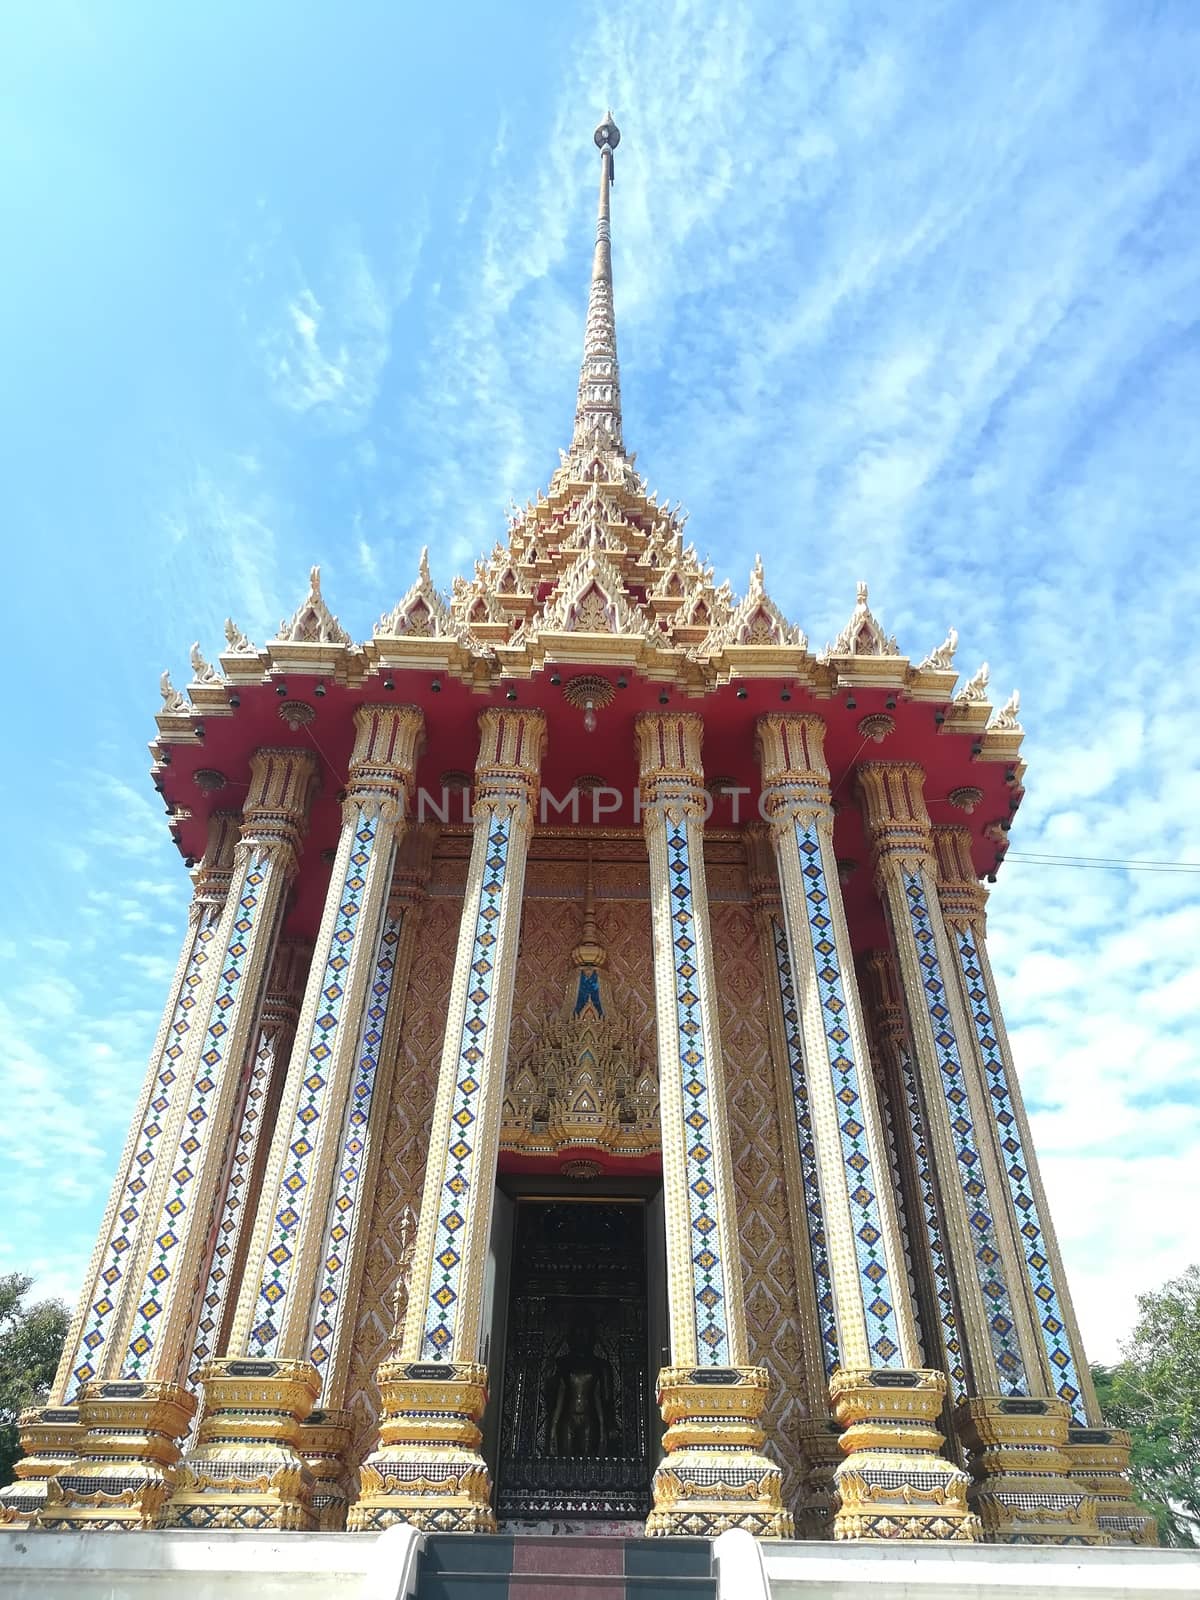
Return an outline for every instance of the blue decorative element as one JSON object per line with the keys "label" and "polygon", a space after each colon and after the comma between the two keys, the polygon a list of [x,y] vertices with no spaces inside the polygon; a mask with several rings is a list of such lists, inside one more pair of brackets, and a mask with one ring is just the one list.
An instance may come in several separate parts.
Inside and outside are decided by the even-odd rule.
{"label": "blue decorative element", "polygon": [[820,1000],[822,1032],[838,1117],[841,1148],[846,1170],[848,1196],[869,1346],[881,1367],[903,1365],[903,1355],[887,1263],[883,1249],[884,1233],[866,1129],[863,1119],[859,1069],[854,1057],[844,986],[835,942],[831,905],[820,838],[815,822],[796,822],[795,838],[805,885],[806,918]]}
{"label": "blue decorative element", "polygon": [[[269,857],[253,857],[243,866],[241,878],[231,890],[236,911],[226,947],[207,1026],[207,1046],[199,1061],[183,1123],[170,1190],[163,1209],[155,1242],[157,1249],[148,1269],[137,1314],[140,1318],[126,1355],[122,1375],[133,1379],[143,1375],[145,1362],[154,1348],[154,1328],[165,1307],[169,1283],[177,1266],[195,1182],[212,1129],[211,1110],[224,1078],[230,1032],[229,1014],[238,999],[252,934],[275,869]],[[218,1127],[217,1138],[226,1138],[226,1130]]]}
{"label": "blue decorative element", "polygon": [[603,1016],[603,1009],[598,971],[593,968],[584,968],[580,970],[577,994],[573,1014],[577,1016],[590,1004],[599,1015]]}
{"label": "blue decorative element", "polygon": [[470,966],[470,985],[459,1043],[460,1077],[457,1082],[456,1110],[452,1114],[448,1148],[441,1155],[443,1196],[435,1241],[434,1264],[442,1270],[431,1278],[423,1341],[423,1357],[436,1361],[451,1359],[457,1316],[462,1263],[459,1235],[467,1222],[477,1149],[477,1123],[483,1086],[482,1067],[493,999],[495,963],[493,958],[510,847],[511,819],[507,813],[491,813],[487,842],[488,848],[479,895]]}
{"label": "blue decorative element", "polygon": [[685,1179],[688,1191],[698,1358],[718,1367],[730,1361],[725,1313],[726,1293],[721,1251],[717,1189],[713,1178],[709,1089],[702,1007],[697,984],[695,914],[688,834],[684,823],[668,823],[666,836],[678,1050],[685,1117]]}
{"label": "blue decorative element", "polygon": [[317,1295],[311,1338],[310,1360],[323,1375],[336,1338],[352,1234],[360,1191],[360,1181],[368,1147],[368,1131],[381,1047],[403,924],[402,915],[385,920],[378,939],[371,992],[358,1043],[358,1061],[345,1112],[341,1162],[326,1228],[322,1286]]}
{"label": "blue decorative element", "polygon": [[260,1358],[276,1354],[300,1231],[307,1207],[309,1176],[318,1140],[318,1128],[328,1100],[331,1065],[336,1061],[344,1002],[346,974],[353,954],[366,881],[378,834],[379,816],[359,809],[340,894],[338,913],[325,962],[320,999],[313,1019],[304,1065],[303,1092],[294,1118],[289,1153],[291,1160],[282,1177],[275,1201],[275,1237],[265,1263],[259,1294],[261,1305],[260,1320],[249,1333],[248,1354]]}
{"label": "blue decorative element", "polygon": [[966,1396],[966,1381],[951,1279],[927,1145],[925,1124],[912,1058],[906,1044],[899,1047],[900,1072],[931,1263],[951,1400],[956,1401]]}
{"label": "blue decorative element", "polygon": [[771,928],[781,1006],[784,1022],[806,1212],[810,1254],[826,1377],[840,1364],[836,1309],[828,1260],[824,1217],[807,1084],[802,1034],[785,928],[779,916],[771,915]]}
{"label": "blue decorative element", "polygon": [[1080,1387],[1079,1374],[1046,1247],[1005,1064],[1000,1049],[980,957],[969,929],[956,927],[953,932],[997,1126],[1000,1130],[1010,1194],[1018,1219],[1018,1231],[1032,1291],[1037,1304],[1044,1345],[1056,1382],[1058,1396],[1069,1404],[1076,1423],[1087,1425]]}
{"label": "blue decorative element", "polygon": [[1028,1392],[1028,1380],[1018,1342],[1009,1290],[1004,1278],[1002,1257],[996,1234],[983,1163],[980,1157],[961,1056],[947,999],[929,906],[929,894],[922,871],[905,871],[902,879],[938,1061],[941,1085],[949,1117],[956,1162],[975,1249],[976,1271],[987,1311],[993,1355],[1000,1380],[1014,1395]]}
{"label": "blue decorative element", "polygon": [[177,1068],[191,1024],[203,971],[219,921],[220,907],[203,906],[192,939],[192,945],[155,1073],[154,1089],[144,1111],[130,1163],[126,1170],[123,1204],[114,1219],[95,1286],[97,1296],[89,1310],[72,1363],[71,1377],[77,1390],[97,1374],[98,1350],[107,1338],[107,1325],[119,1298],[118,1283],[122,1280],[158,1152],[158,1142],[171,1107],[179,1093]]}

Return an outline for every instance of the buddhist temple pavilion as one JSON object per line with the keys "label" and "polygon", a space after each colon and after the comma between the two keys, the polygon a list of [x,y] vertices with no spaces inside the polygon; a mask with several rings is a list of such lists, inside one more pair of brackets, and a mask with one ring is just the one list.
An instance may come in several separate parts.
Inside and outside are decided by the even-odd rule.
{"label": "buddhist temple pavilion", "polygon": [[24,1461],[1,1502],[8,1522],[46,1529],[378,1530],[403,1521],[434,1533],[596,1527],[653,1534],[1094,1544],[1152,1542],[1152,1522],[1129,1498],[1129,1439],[1099,1415],[988,960],[985,908],[1025,786],[1017,696],[992,707],[986,667],[960,678],[955,635],[902,647],[877,618],[863,583],[839,636],[820,648],[772,600],[760,560],[740,595],[685,540],[681,513],[651,492],[625,445],[614,317],[609,214],[619,133],[610,116],[598,127],[599,207],[574,429],[558,468],[469,575],[440,593],[424,555],[411,585],[360,643],[333,616],[318,577],[272,641],[256,645],[231,620],[214,660],[194,648],[186,690],[163,675],[151,774],[195,886],[179,958],[52,1396],[23,1419]]}

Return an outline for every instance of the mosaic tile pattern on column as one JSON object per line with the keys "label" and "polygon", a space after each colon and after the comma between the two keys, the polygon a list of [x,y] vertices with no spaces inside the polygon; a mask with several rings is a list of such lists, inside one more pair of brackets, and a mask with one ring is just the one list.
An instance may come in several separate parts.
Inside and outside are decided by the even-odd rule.
{"label": "mosaic tile pattern on column", "polygon": [[1000,1130],[1010,1194],[1018,1215],[1018,1231],[1033,1294],[1038,1304],[1043,1343],[1056,1380],[1057,1394],[1070,1406],[1075,1423],[1088,1426],[1080,1388],[1079,1375],[1045,1243],[1006,1070],[999,1044],[977,951],[970,930],[963,928],[952,929],[986,1075],[995,1120]]}
{"label": "mosaic tile pattern on column", "polygon": [[806,1077],[802,1034],[785,928],[780,917],[772,915],[770,921],[779,993],[785,1028],[795,1121],[806,1207],[806,1218],[815,1295],[821,1330],[823,1367],[828,1377],[840,1361],[835,1303],[828,1261],[824,1218]]}
{"label": "mosaic tile pattern on column", "polygon": [[819,833],[815,822],[796,822],[794,833],[806,886],[806,914],[820,1000],[827,1061],[838,1108],[841,1148],[847,1172],[847,1187],[869,1344],[881,1368],[900,1364],[902,1353],[886,1258],[878,1247],[883,1243],[883,1229],[865,1126],[859,1118],[862,1105],[858,1066],[854,1059],[844,987],[835,945],[829,893]]}
{"label": "mosaic tile pattern on column", "polygon": [[220,919],[220,907],[203,906],[193,938],[193,944],[156,1072],[156,1090],[146,1109],[136,1141],[123,1206],[119,1210],[103,1257],[99,1280],[105,1286],[93,1304],[72,1363],[72,1378],[78,1389],[95,1376],[97,1353],[107,1337],[106,1325],[115,1308],[117,1287],[123,1275],[125,1255],[131,1250],[158,1151],[158,1144],[173,1100],[180,1091],[177,1069],[191,1025],[203,972]]}
{"label": "mosaic tile pattern on column", "polygon": [[[495,967],[491,954],[497,941],[496,924],[499,920],[508,861],[511,817],[493,812],[488,830],[488,848],[478,902],[470,968],[471,981],[459,1044],[459,1058],[463,1071],[457,1082],[458,1104],[452,1118],[449,1147],[441,1155],[444,1212],[440,1210],[433,1259],[442,1272],[432,1284],[425,1314],[423,1352],[434,1360],[443,1360],[453,1346],[462,1263],[456,1237],[466,1225],[477,1147],[476,1124],[483,1082],[475,1073],[484,1059],[484,1048],[492,1007]],[[482,1180],[491,1183],[492,1173],[486,1173]]]}
{"label": "mosaic tile pattern on column", "polygon": [[218,1226],[209,1279],[205,1293],[190,1370],[197,1371],[214,1355],[231,1287],[231,1270],[235,1261],[240,1230],[245,1221],[246,1186],[251,1176],[255,1155],[262,1132],[262,1114],[275,1061],[276,1041],[272,1035],[263,1033],[254,1058],[221,1220]]}
{"label": "mosaic tile pattern on column", "polygon": [[379,1057],[403,922],[403,913],[385,919],[378,941],[372,987],[359,1042],[357,1065],[345,1115],[342,1157],[328,1222],[323,1260],[325,1273],[317,1297],[311,1339],[310,1359],[323,1377],[334,1343],[342,1308],[341,1297],[351,1237],[359,1209],[360,1183],[366,1151]]}
{"label": "mosaic tile pattern on column", "polygon": [[724,1269],[720,1254],[720,1227],[717,1212],[717,1192],[712,1171],[712,1152],[705,1140],[711,1137],[708,1073],[697,968],[692,958],[696,950],[694,902],[687,825],[673,822],[666,830],[667,858],[672,912],[677,1041],[682,1071],[682,1086],[685,1108],[685,1169],[693,1253],[693,1290],[698,1354],[715,1366],[729,1362],[729,1343],[726,1325]]}
{"label": "mosaic tile pattern on column", "polygon": [[130,1343],[122,1376],[139,1378],[154,1347],[153,1328],[163,1309],[163,1296],[176,1266],[182,1223],[190,1204],[192,1183],[211,1130],[209,1110],[227,1066],[226,1013],[234,1005],[253,929],[273,872],[279,870],[269,857],[251,855],[234,890],[240,914],[233,923],[211,1009],[207,1031],[208,1047],[200,1058],[187,1109],[172,1180],[174,1188],[164,1207],[163,1226],[155,1241],[159,1252],[148,1270],[138,1314],[142,1319]]}
{"label": "mosaic tile pattern on column", "polygon": [[379,817],[359,809],[356,817],[353,848],[347,862],[338,915],[323,973],[322,1001],[313,1022],[305,1060],[304,1096],[297,1110],[293,1138],[289,1148],[292,1163],[282,1178],[275,1202],[276,1239],[268,1254],[258,1297],[263,1307],[259,1322],[250,1330],[248,1353],[259,1358],[275,1354],[283,1320],[282,1311],[290,1285],[295,1242],[307,1207],[310,1163],[316,1147],[316,1132],[329,1093],[329,1062],[334,1058],[343,1012],[346,973],[352,957],[367,876],[379,827]]}
{"label": "mosaic tile pattern on column", "polygon": [[968,1222],[975,1239],[976,1270],[988,1315],[991,1343],[998,1376],[1011,1394],[1027,1393],[1028,1381],[1019,1347],[1009,1291],[1003,1277],[1003,1265],[975,1131],[958,1042],[954,1034],[929,906],[929,892],[922,872],[908,870],[901,875],[913,934],[917,949],[926,1004],[937,1050],[940,1081],[948,1109],[961,1185],[967,1204]]}
{"label": "mosaic tile pattern on column", "polygon": [[[922,1203],[923,1218],[934,1280],[943,1349],[951,1399],[956,1402],[965,1396],[966,1381],[947,1255],[945,1248],[926,1138],[923,1113],[920,1103],[912,1057],[905,1043],[899,1046],[900,1070],[905,1100],[905,1109]],[[927,1361],[933,1356],[927,1352]]]}

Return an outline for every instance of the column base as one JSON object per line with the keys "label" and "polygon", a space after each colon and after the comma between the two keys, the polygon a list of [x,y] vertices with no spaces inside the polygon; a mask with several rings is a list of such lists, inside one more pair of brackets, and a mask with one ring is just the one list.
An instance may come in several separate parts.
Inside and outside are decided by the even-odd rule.
{"label": "column base", "polygon": [[19,1436],[23,1455],[14,1466],[15,1481],[0,1489],[0,1527],[17,1529],[34,1525],[45,1503],[48,1482],[67,1463],[79,1458],[84,1435],[77,1406],[30,1408],[19,1417]]}
{"label": "column base", "polygon": [[112,1380],[87,1383],[78,1399],[79,1426],[84,1433],[76,1455],[47,1480],[44,1503],[37,1517],[38,1525],[49,1530],[84,1529],[108,1531],[153,1529],[175,1481],[179,1462],[179,1439],[185,1435],[196,1404],[194,1396],[178,1385],[152,1381]]}
{"label": "column base", "polygon": [[347,1515],[349,1531],[378,1531],[398,1522],[407,1522],[425,1531],[494,1533],[497,1525],[492,1511],[490,1474],[479,1450],[482,1437],[478,1425],[487,1401],[487,1368],[478,1364],[442,1364],[388,1360],[377,1374],[383,1402],[379,1444],[360,1468],[360,1496]]}
{"label": "column base", "polygon": [[839,1443],[845,1456],[834,1477],[840,1501],[834,1516],[834,1537],[839,1541],[877,1539],[954,1541],[974,1541],[980,1538],[980,1522],[968,1505],[969,1478],[965,1472],[939,1453],[944,1440],[936,1425],[946,1395],[946,1377],[934,1370],[835,1370],[829,1390],[835,1416],[844,1429]]}
{"label": "column base", "polygon": [[1129,1479],[1131,1436],[1122,1429],[1069,1427],[1066,1451],[1068,1477],[1096,1497],[1098,1528],[1115,1545],[1157,1546],[1158,1541],[1157,1519],[1135,1500]]}
{"label": "column base", "polygon": [[808,1418],[799,1425],[798,1433],[806,1469],[795,1515],[797,1538],[814,1540],[828,1540],[834,1538],[833,1525],[837,1499],[835,1472],[843,1457],[840,1442],[841,1429],[838,1424],[827,1416]]}
{"label": "column base", "polygon": [[1081,1483],[1069,1481],[1066,1447],[1070,1415],[1067,1403],[1056,1398],[978,1397],[964,1400],[955,1411],[956,1428],[968,1454],[973,1481],[969,1499],[980,1518],[985,1542],[1023,1544],[1101,1544],[1109,1542],[1097,1524],[1095,1495]]}
{"label": "column base", "polygon": [[666,1454],[653,1479],[653,1508],[646,1522],[647,1536],[714,1536],[730,1528],[743,1528],[762,1538],[791,1538],[793,1531],[792,1516],[782,1506],[782,1472],[761,1450],[766,1438],[758,1423],[767,1399],[767,1372],[763,1367],[733,1368],[666,1368],[659,1372],[657,1396],[667,1428],[663,1442]]}
{"label": "column base", "polygon": [[301,1427],[298,1448],[312,1476],[311,1507],[317,1530],[323,1532],[341,1531],[345,1529],[348,1508],[354,1497],[352,1478],[344,1459],[353,1433],[353,1415],[346,1410],[314,1410]]}
{"label": "column base", "polygon": [[299,1449],[301,1430],[319,1392],[320,1378],[307,1362],[225,1358],[210,1363],[198,1374],[206,1405],[194,1448],[185,1458],[160,1524],[167,1528],[311,1530],[316,1526],[311,1504],[313,1477]]}

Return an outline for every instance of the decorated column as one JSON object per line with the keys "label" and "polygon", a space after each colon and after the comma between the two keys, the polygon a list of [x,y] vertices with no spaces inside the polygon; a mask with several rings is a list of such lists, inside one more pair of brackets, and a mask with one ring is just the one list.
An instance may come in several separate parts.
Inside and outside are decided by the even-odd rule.
{"label": "decorated column", "polygon": [[408,828],[397,849],[390,894],[376,949],[375,967],[363,1020],[353,1082],[343,1117],[340,1161],[326,1219],[322,1264],[310,1314],[309,1358],[321,1378],[320,1404],[302,1426],[299,1448],[314,1478],[312,1509],[319,1530],[330,1531],[343,1528],[352,1491],[350,1467],[344,1457],[353,1431],[353,1414],[346,1408],[352,1341],[368,1238],[366,1230],[384,1136],[408,990],[408,978],[430,877],[436,829],[426,826]]}
{"label": "decorated column", "polygon": [[[834,1521],[835,1538],[973,1539],[979,1527],[967,1508],[967,1476],[938,1452],[943,1440],[935,1425],[945,1397],[945,1374],[924,1365],[910,1298],[880,1106],[873,1079],[833,846],[833,815],[821,717],[773,715],[760,718],[757,727],[764,810],[769,817],[780,877],[787,941],[798,1006],[798,1048],[806,1059],[808,1107],[837,1333],[837,1362],[830,1376],[830,1394],[845,1456],[834,1477],[841,1500]],[[802,1106],[794,1111],[798,1141],[804,1142]]]}
{"label": "decorated column", "polygon": [[480,715],[480,746],[476,764],[472,845],[403,1332],[397,1355],[378,1370],[383,1406],[379,1445],[361,1467],[361,1496],[348,1517],[352,1530],[378,1529],[400,1520],[437,1531],[494,1532],[489,1473],[480,1453],[479,1425],[487,1398],[487,1370],[479,1361],[482,1308],[526,862],[534,822],[546,723],[542,711],[487,709]]}
{"label": "decorated column", "polygon": [[[795,1256],[805,1363],[805,1388],[809,1415],[801,1425],[806,1469],[804,1488],[797,1510],[797,1532],[800,1537],[830,1538],[835,1501],[834,1473],[842,1457],[839,1441],[841,1429],[831,1415],[828,1384],[839,1358],[836,1316],[816,1155],[802,1031],[771,832],[764,825],[752,825],[744,833],[750,887],[768,992],[768,1021],[783,1139],[784,1174]],[[795,1127],[795,1142],[787,1135]]]}
{"label": "decorated column", "polygon": [[966,1395],[966,1376],[954,1298],[954,1286],[930,1152],[925,1110],[915,1069],[895,956],[889,949],[869,951],[859,962],[873,1057],[882,1092],[892,1106],[901,1186],[910,1226],[918,1304],[924,1347],[947,1375],[949,1404],[957,1405]]}
{"label": "decorated column", "polygon": [[[1002,1191],[1018,1241],[1027,1293],[1041,1338],[1042,1377],[1070,1410],[1067,1455],[1071,1476],[1098,1497],[1099,1526],[1114,1542],[1155,1543],[1155,1521],[1132,1502],[1127,1479],[1129,1438],[1103,1424],[1083,1349],[1008,1040],[986,945],[986,892],[976,876],[971,855],[971,834],[965,827],[943,826],[932,830],[938,870],[938,894],[952,952],[959,996],[969,1023],[971,1070],[990,1110],[981,1128],[1007,1181]],[[989,1425],[985,1416],[976,1425],[981,1430]]]}
{"label": "decorated column", "polygon": [[[243,1273],[254,1217],[246,1204],[260,1194],[272,1131],[274,1127],[312,955],[311,942],[285,938],[278,945],[260,1015],[256,1041],[244,1067],[244,1087],[240,1102],[239,1130],[217,1229],[196,1337],[188,1371],[192,1380],[223,1346],[233,1304]],[[200,1419],[193,1418],[193,1432]]]}
{"label": "decorated column", "polygon": [[263,1188],[272,1201],[258,1209],[225,1357],[209,1362],[200,1375],[206,1405],[195,1448],[187,1457],[165,1517],[168,1526],[308,1528],[313,1525],[311,1475],[298,1450],[300,1430],[320,1391],[320,1376],[309,1359],[308,1338],[316,1280],[323,1266],[330,1196],[337,1180],[343,1122],[360,1056],[386,922],[396,837],[402,827],[424,724],[417,708],[365,705],[354,712],[355,739],[342,807],[342,826],[275,1128]]}
{"label": "decorated column", "polygon": [[260,1007],[316,779],[316,761],[309,751],[263,749],[254,754],[227,900],[210,949],[211,977],[199,985],[201,1028],[193,1019],[175,1072],[187,1091],[163,1184],[152,1186],[152,1220],[130,1261],[132,1293],[109,1337],[121,1339],[123,1352],[113,1378],[89,1378],[79,1396],[80,1420],[85,1432],[78,1459],[66,1465],[52,1484],[41,1519],[45,1526],[152,1527],[174,1480],[179,1440],[185,1433],[196,1402],[185,1386],[217,1204],[225,1192],[243,1063],[255,1035]]}
{"label": "decorated column", "polygon": [[1003,1542],[1095,1542],[1095,1500],[1065,1478],[1069,1409],[1044,1380],[1041,1347],[1023,1288],[1023,1273],[1004,1195],[1004,1180],[986,1131],[990,1113],[984,1090],[971,1069],[971,1036],[954,975],[954,958],[940,908],[930,827],[923,797],[923,770],[914,764],[870,763],[859,769],[859,790],[874,852],[876,884],[891,927],[917,1069],[953,1275],[968,1394],[956,1411],[956,1431],[971,1453],[972,1497],[988,1540]]}
{"label": "decorated column", "polygon": [[0,1520],[20,1523],[32,1519],[44,1501],[46,1480],[78,1454],[83,1435],[76,1404],[81,1387],[93,1379],[118,1376],[125,1346],[110,1335],[124,1324],[131,1297],[138,1286],[131,1272],[156,1212],[151,1199],[161,1151],[176,1135],[188,1084],[181,1081],[180,1064],[201,1003],[204,980],[213,971],[209,959],[231,879],[238,824],[236,813],[218,812],[211,818],[205,855],[196,871],[185,936],[151,1055],[148,1070],[76,1312],[47,1405],[24,1412],[19,1420],[24,1458],[16,1464],[16,1481],[0,1491]]}
{"label": "decorated column", "polygon": [[767,1370],[748,1365],[740,1255],[727,1121],[725,1081],[718,1024],[704,859],[704,823],[708,801],[701,762],[702,718],[694,713],[641,714],[636,725],[643,824],[649,856],[667,1245],[667,1278],[671,1364],[658,1375],[658,1398],[667,1427],[663,1459],[655,1474],[648,1534],[712,1535],[735,1525],[767,1537],[790,1537],[793,1519],[781,1506],[781,1469],[763,1453],[765,1438],[760,1422],[767,1395]]}

